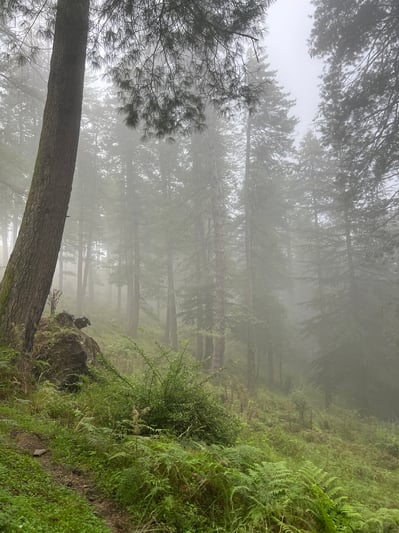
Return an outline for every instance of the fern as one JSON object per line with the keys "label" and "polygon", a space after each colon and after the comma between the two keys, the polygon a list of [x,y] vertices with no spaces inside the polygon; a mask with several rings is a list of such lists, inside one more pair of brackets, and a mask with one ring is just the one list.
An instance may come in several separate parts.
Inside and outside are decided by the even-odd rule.
{"label": "fern", "polygon": [[360,509],[364,517],[364,526],[359,530],[362,533],[396,533],[399,529],[399,509],[390,509],[382,508],[372,514],[366,509]]}
{"label": "fern", "polygon": [[320,468],[308,462],[298,471],[298,480],[303,489],[303,500],[302,505],[305,504],[307,513],[311,516],[318,528],[318,531],[325,533],[344,533],[352,531],[356,528],[360,527],[362,523],[361,515],[347,502],[347,498],[344,494],[344,490],[337,484],[337,478],[331,476]]}

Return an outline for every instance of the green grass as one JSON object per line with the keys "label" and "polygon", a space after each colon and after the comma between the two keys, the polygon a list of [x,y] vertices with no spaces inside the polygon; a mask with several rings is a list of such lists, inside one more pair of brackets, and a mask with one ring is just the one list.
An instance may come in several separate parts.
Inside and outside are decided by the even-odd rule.
{"label": "green grass", "polygon": [[[358,417],[355,413],[339,409],[323,410],[300,392],[289,398],[263,391],[255,401],[239,397],[225,386],[230,404],[244,409],[240,416],[240,433],[236,442],[226,446],[213,440],[228,420],[228,411],[220,418],[218,410],[211,422],[214,426],[198,431],[174,431],[177,415],[179,423],[195,424],[198,420],[196,408],[209,409],[202,396],[192,393],[203,383],[194,368],[178,357],[156,367],[150,364],[150,372],[128,383],[107,369],[97,370],[96,381],[84,383],[80,393],[66,394],[45,383],[28,398],[0,404],[0,531],[97,532],[109,531],[87,502],[71,490],[57,484],[41,470],[39,462],[18,450],[12,443],[12,430],[39,434],[50,450],[53,461],[71,468],[78,468],[96,481],[99,490],[121,505],[139,532],[154,531],[185,533],[231,533],[246,532],[379,533],[399,531],[399,428],[395,425]],[[165,390],[174,399],[166,423],[163,405]],[[187,418],[182,422],[179,407],[179,394]],[[155,402],[152,417],[145,419],[151,402]],[[169,429],[156,427],[162,423],[169,424]],[[213,436],[206,445],[206,431]],[[217,403],[215,390],[212,403]]]}
{"label": "green grass", "polygon": [[26,533],[69,533],[73,532],[88,533],[109,533],[109,528],[105,526],[101,519],[97,517],[82,498],[71,490],[56,483],[45,473],[36,459],[17,451],[5,442],[3,437],[0,448],[0,531],[7,533],[13,533],[19,531]]}

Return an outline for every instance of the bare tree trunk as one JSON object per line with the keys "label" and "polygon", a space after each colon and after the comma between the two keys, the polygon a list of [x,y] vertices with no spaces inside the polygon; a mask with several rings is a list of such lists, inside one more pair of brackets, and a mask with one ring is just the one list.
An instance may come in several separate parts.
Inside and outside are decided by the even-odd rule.
{"label": "bare tree trunk", "polygon": [[[318,205],[316,187],[317,185],[312,166],[310,170],[312,182],[312,199],[313,223],[315,234],[315,246],[317,281],[317,286],[322,333],[320,340],[320,348],[323,353],[327,353],[328,349],[327,337],[327,333],[329,326],[325,306],[325,289],[323,279],[322,254],[322,239],[320,223],[320,214]],[[324,391],[324,404],[327,409],[331,406],[333,395],[333,377],[329,379],[327,375],[327,379],[324,379],[323,387]]]}
{"label": "bare tree trunk", "polygon": [[93,235],[92,221],[89,222],[90,226],[88,232],[86,246],[86,252],[85,256],[83,273],[82,282],[82,309],[86,298],[88,287],[89,274],[90,274],[92,266],[92,249],[93,241],[92,243]]}
{"label": "bare tree trunk", "polygon": [[76,310],[79,315],[82,313],[83,297],[83,248],[84,244],[83,243],[84,239],[83,232],[83,213],[81,212],[78,222],[78,246],[77,269],[77,275],[76,282],[77,280],[76,291]]}
{"label": "bare tree trunk", "polygon": [[246,155],[244,185],[244,221],[245,257],[246,279],[246,291],[245,298],[247,318],[246,331],[247,337],[246,341],[247,345],[247,386],[250,393],[254,393],[256,386],[256,365],[257,357],[256,334],[254,321],[255,317],[254,292],[255,276],[253,254],[251,204],[251,179],[250,175],[251,169],[251,141],[252,119],[250,111],[248,114],[246,132]]}
{"label": "bare tree trunk", "polygon": [[168,283],[167,306],[166,341],[174,350],[178,350],[177,322],[176,300],[175,295],[174,270],[173,259],[173,253],[171,249],[168,249],[167,254],[167,275]]}
{"label": "bare tree trunk", "polygon": [[195,240],[196,244],[195,265],[196,300],[196,343],[195,356],[201,362],[204,358],[204,337],[203,333],[204,327],[204,299],[203,295],[204,287],[204,267],[202,259],[202,251],[204,243],[203,234],[203,227],[202,218],[198,212],[195,218]]}
{"label": "bare tree trunk", "polygon": [[127,240],[128,259],[127,263],[128,273],[128,294],[127,298],[128,320],[128,335],[137,336],[139,324],[140,312],[140,271],[141,267],[140,246],[139,217],[138,211],[139,207],[137,185],[138,176],[134,171],[132,161],[132,155],[129,149],[125,155],[126,177],[126,210],[128,218],[127,229],[128,232],[126,236]]}
{"label": "bare tree trunk", "polygon": [[205,220],[206,214],[204,204],[204,192],[207,188],[207,183],[210,175],[204,175],[203,162],[198,154],[198,146],[203,142],[200,135],[194,135],[192,141],[192,145],[191,149],[193,166],[192,170],[195,190],[193,195],[194,225],[194,235],[196,251],[195,256],[196,309],[196,359],[205,361],[205,367],[210,369],[212,365],[212,358],[214,349],[213,342],[213,330],[214,326],[213,309],[213,300],[212,295],[213,283],[211,278],[213,269],[210,263],[211,250],[207,241],[205,229]]}
{"label": "bare tree trunk", "polygon": [[71,191],[79,137],[88,26],[89,0],[58,0],[53,47],[48,85],[48,91],[38,152],[30,190],[18,238],[0,286],[0,338],[2,342],[15,343],[15,325],[22,333],[23,350],[30,351],[37,325],[42,314],[51,285],[58,257]]}
{"label": "bare tree trunk", "polygon": [[[212,189],[212,213],[213,229],[214,251],[215,275],[214,306],[214,313],[215,321],[214,328],[215,334],[212,367],[216,369],[221,369],[224,365],[226,320],[225,313],[225,289],[226,269],[225,252],[224,229],[225,207],[225,198],[222,177],[219,172],[217,158],[215,151],[215,145],[212,141],[212,135],[209,135],[209,149],[212,167],[211,185]],[[217,136],[216,126],[212,124],[212,133]]]}
{"label": "bare tree trunk", "polygon": [[[141,293],[140,289],[141,277],[140,275],[141,271],[141,264],[140,241],[139,226],[137,212],[135,212],[134,219],[134,265],[133,288],[133,307],[132,312],[131,333],[133,336],[137,336],[139,326],[140,314],[140,303]],[[137,202],[135,208],[138,209]]]}
{"label": "bare tree trunk", "polygon": [[[174,350],[178,349],[177,308],[176,307],[175,283],[174,260],[174,236],[170,236],[170,228],[166,226],[165,237],[165,251],[167,274],[167,294],[166,311],[165,334],[165,343],[171,346]],[[169,213],[171,209],[172,197],[172,165],[171,156],[168,152],[164,143],[159,143],[158,147],[159,153],[159,165],[162,182],[162,191],[167,212]]]}

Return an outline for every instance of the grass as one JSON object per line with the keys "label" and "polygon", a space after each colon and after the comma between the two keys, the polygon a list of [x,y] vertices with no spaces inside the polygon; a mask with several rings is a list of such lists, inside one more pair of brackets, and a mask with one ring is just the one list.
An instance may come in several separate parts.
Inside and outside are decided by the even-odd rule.
{"label": "grass", "polygon": [[[225,385],[223,390],[233,410],[240,406],[240,424],[241,430],[236,442],[226,446],[211,439],[207,445],[200,432],[172,432],[177,415],[181,416],[178,403],[180,393],[189,425],[198,420],[194,405],[203,398],[191,393],[203,381],[193,375],[194,369],[178,358],[160,368],[152,366],[149,374],[130,383],[105,370],[97,370],[97,381],[85,383],[79,393],[70,394],[58,391],[48,383],[42,384],[29,398],[3,402],[0,409],[0,531],[97,532],[109,531],[88,502],[71,490],[58,484],[42,470],[38,461],[17,449],[13,433],[22,431],[40,435],[51,451],[52,461],[68,468],[77,468],[95,480],[98,487],[109,499],[119,503],[131,522],[137,525],[136,531],[153,531],[190,533],[283,532],[343,533],[347,532],[372,533],[399,531],[399,430],[395,424],[385,424],[373,419],[362,419],[354,413],[340,409],[323,410],[301,393],[296,393],[290,398],[266,391],[260,392],[256,400],[241,399]],[[161,391],[173,392],[174,403],[170,405],[169,429],[156,427],[165,418],[163,408],[158,418],[146,418],[146,405],[134,406],[144,396],[141,387],[146,383],[145,404],[155,401],[159,409]],[[225,428],[227,414],[220,419],[218,410],[212,423]],[[184,391],[184,381],[192,387]],[[209,428],[213,436],[222,434]]]}
{"label": "grass", "polygon": [[85,533],[109,533],[109,529],[84,500],[75,492],[53,481],[43,470],[37,460],[26,454],[20,452],[6,442],[3,436],[0,448],[0,510],[0,531],[7,533],[13,533],[19,531],[26,533],[70,533],[74,531]]}

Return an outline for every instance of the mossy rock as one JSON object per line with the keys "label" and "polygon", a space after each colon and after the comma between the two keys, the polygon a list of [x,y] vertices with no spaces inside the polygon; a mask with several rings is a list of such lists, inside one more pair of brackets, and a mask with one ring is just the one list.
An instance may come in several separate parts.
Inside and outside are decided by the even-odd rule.
{"label": "mossy rock", "polygon": [[61,388],[72,390],[76,389],[81,377],[91,375],[89,366],[101,352],[100,348],[96,341],[76,327],[73,321],[73,317],[64,312],[52,318],[42,319],[35,337],[33,352],[36,370],[35,371],[36,377],[48,380]]}

